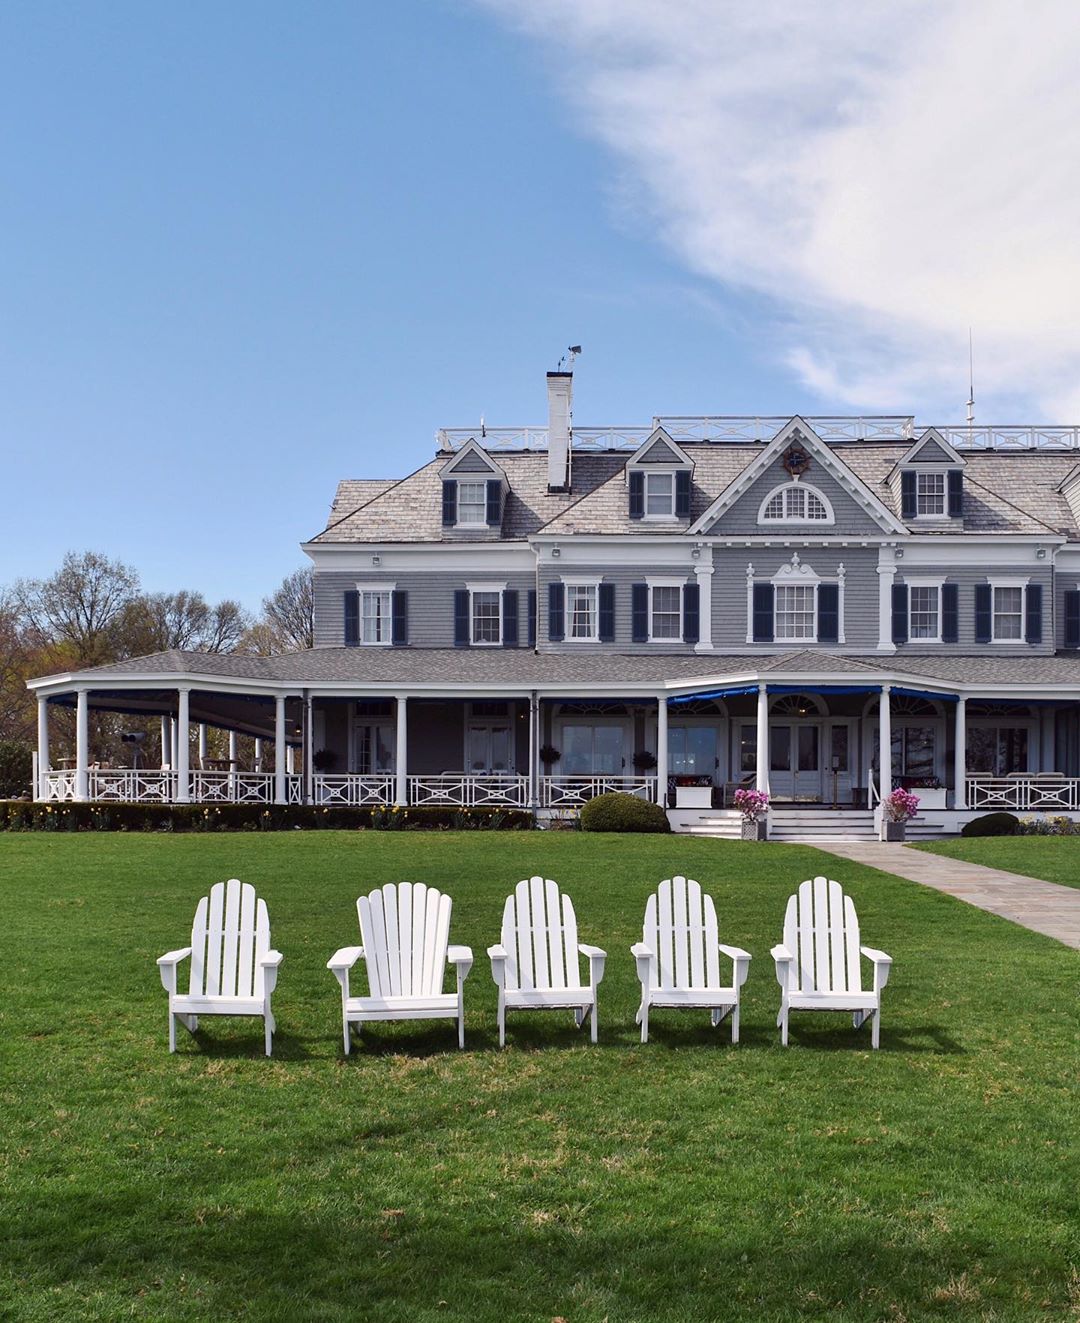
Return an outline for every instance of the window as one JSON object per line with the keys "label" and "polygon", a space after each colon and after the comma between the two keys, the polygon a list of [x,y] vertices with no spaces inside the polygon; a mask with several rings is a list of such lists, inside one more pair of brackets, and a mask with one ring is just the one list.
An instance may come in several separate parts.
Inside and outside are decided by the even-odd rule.
{"label": "window", "polygon": [[458,499],[457,518],[458,525],[486,525],[487,511],[487,481],[458,481],[457,495]]}
{"label": "window", "polygon": [[675,478],[673,473],[658,473],[646,472],[644,476],[645,514],[647,518],[674,518],[675,502]]}
{"label": "window", "polygon": [[759,523],[775,521],[800,522],[833,522],[833,513],[825,497],[814,488],[803,483],[792,483],[775,490],[765,499],[759,513]]}
{"label": "window", "polygon": [[650,585],[650,641],[682,640],[682,587],[674,585]]}
{"label": "window", "polygon": [[913,585],[910,588],[909,621],[909,639],[940,641],[940,587],[936,585]]}
{"label": "window", "polygon": [[502,594],[498,591],[471,591],[471,640],[474,645],[497,645],[501,643],[501,606]]}
{"label": "window", "polygon": [[946,478],[943,472],[919,472],[916,476],[917,516],[944,515],[946,511]]}
{"label": "window", "polygon": [[775,640],[780,641],[816,641],[816,585],[777,585],[775,589]]}
{"label": "window", "polygon": [[586,641],[598,641],[598,584],[582,585],[567,584],[566,589],[566,604],[567,624],[566,637],[571,640]]}
{"label": "window", "polygon": [[361,625],[360,640],[362,644],[390,644],[392,640],[392,593],[390,589],[361,590]]}
{"label": "window", "polygon": [[993,591],[993,640],[998,641],[1021,641],[1023,637],[1024,588],[1020,586],[994,586]]}

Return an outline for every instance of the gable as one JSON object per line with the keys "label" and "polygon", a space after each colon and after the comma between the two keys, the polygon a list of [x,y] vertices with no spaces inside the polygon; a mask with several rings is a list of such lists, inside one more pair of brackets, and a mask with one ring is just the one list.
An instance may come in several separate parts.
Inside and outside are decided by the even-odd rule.
{"label": "gable", "polygon": [[785,537],[804,530],[811,534],[819,530],[825,535],[848,536],[880,536],[881,525],[861,506],[833,475],[813,464],[799,482],[821,494],[832,508],[834,519],[830,522],[808,520],[805,524],[759,523],[759,513],[766,498],[777,488],[790,483],[790,477],[777,460],[763,471],[710,526],[708,532],[725,535],[767,535],[771,532]]}

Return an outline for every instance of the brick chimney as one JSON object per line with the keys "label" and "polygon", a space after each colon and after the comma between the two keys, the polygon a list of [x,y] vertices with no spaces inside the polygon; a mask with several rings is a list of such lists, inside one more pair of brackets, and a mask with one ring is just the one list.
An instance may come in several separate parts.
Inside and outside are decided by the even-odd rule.
{"label": "brick chimney", "polygon": [[548,411],[548,491],[565,491],[570,489],[571,475],[572,375],[570,371],[547,372]]}

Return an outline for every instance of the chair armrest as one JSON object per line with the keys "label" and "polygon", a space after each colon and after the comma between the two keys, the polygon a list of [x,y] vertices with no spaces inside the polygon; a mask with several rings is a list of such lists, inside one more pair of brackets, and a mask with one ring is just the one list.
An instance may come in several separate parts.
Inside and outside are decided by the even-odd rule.
{"label": "chair armrest", "polygon": [[734,987],[739,988],[745,983],[748,976],[749,964],[752,958],[750,953],[741,948],[726,945],[718,942],[718,948],[721,953],[732,960],[734,968]]}
{"label": "chair armrest", "polygon": [[586,956],[589,960],[590,966],[590,985],[595,988],[603,980],[606,958],[606,952],[601,948],[587,944],[579,944],[579,953]]}
{"label": "chair armrest", "polygon": [[176,992],[176,985],[177,965],[183,960],[191,956],[191,946],[166,953],[156,961],[163,988],[170,994]]}
{"label": "chair armrest", "polygon": [[886,986],[891,971],[892,957],[877,949],[864,946],[860,948],[862,955],[874,964],[874,991],[879,992]]}
{"label": "chair armrest", "polygon": [[505,964],[507,957],[506,948],[500,944],[494,944],[486,950],[491,963],[492,978],[497,987],[501,988],[505,987]]}
{"label": "chair armrest", "polygon": [[339,948],[327,963],[326,967],[332,971],[342,988],[345,997],[349,997],[349,973],[355,962],[365,956],[364,948],[359,946]]}
{"label": "chair armrest", "polygon": [[470,973],[473,963],[473,953],[471,947],[458,945],[450,945],[447,950],[447,964],[454,964],[457,968],[457,975],[459,983],[463,983]]}
{"label": "chair armrest", "polygon": [[790,984],[791,965],[794,959],[793,954],[781,943],[772,948],[770,953],[775,962],[777,980],[782,989],[787,990]]}

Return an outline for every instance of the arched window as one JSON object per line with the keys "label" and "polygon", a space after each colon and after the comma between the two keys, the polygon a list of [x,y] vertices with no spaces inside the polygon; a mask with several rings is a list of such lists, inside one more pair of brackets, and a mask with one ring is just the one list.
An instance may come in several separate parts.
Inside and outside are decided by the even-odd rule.
{"label": "arched window", "polygon": [[834,520],[833,510],[827,498],[816,488],[800,481],[794,481],[774,489],[766,496],[759,509],[758,524],[775,522],[833,524]]}

